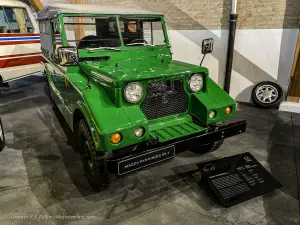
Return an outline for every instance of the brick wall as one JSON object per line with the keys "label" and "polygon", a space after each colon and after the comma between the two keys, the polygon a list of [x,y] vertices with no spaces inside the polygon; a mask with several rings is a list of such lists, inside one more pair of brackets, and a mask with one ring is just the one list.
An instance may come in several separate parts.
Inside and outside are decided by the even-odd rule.
{"label": "brick wall", "polygon": [[[153,11],[163,12],[166,17],[168,28],[177,30],[212,29],[226,29],[228,26],[228,17],[231,7],[231,0],[150,0],[85,0],[85,4],[110,5],[121,5],[141,8]],[[239,0],[238,5],[238,11],[239,15],[238,26],[241,29],[265,29],[288,28],[299,28],[300,14],[300,0]],[[67,2],[66,0],[53,0],[50,2],[61,3]]]}

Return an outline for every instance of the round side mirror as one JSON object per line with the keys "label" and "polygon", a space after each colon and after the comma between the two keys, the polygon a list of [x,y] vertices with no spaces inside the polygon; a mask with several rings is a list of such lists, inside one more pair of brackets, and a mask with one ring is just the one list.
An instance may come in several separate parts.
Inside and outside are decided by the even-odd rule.
{"label": "round side mirror", "polygon": [[2,151],[5,145],[5,140],[4,131],[1,119],[0,120],[0,151]]}

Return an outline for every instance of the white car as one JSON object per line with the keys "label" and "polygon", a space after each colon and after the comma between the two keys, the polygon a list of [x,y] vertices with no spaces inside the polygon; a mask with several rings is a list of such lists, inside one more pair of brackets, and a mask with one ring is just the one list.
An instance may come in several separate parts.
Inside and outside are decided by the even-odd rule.
{"label": "white car", "polygon": [[0,85],[10,81],[40,72],[41,68],[41,62],[45,61],[41,55],[40,36],[39,27],[29,6],[22,2],[13,0],[1,0],[0,3]]}

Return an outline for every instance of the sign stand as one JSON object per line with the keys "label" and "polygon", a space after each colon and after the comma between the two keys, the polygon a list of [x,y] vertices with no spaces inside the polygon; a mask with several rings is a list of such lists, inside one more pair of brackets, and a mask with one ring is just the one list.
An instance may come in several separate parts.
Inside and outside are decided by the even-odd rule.
{"label": "sign stand", "polygon": [[198,164],[197,165],[200,170],[202,175],[202,179],[212,191],[223,206],[228,207],[235,205],[282,187],[282,186],[251,154],[247,152],[243,154],[233,156]]}

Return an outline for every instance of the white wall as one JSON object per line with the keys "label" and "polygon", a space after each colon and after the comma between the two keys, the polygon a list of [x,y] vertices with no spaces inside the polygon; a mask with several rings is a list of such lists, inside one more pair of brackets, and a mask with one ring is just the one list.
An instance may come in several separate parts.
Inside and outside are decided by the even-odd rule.
{"label": "white wall", "polygon": [[[254,85],[261,81],[269,80],[278,83],[286,92],[289,84],[290,72],[292,67],[298,32],[298,29],[245,29],[241,30],[237,30],[235,48],[231,86],[230,94],[238,101],[249,102],[252,90]],[[201,51],[201,43],[203,39],[212,37],[215,41],[214,48],[214,52],[206,57],[204,61],[203,66],[207,67],[213,80],[223,87],[226,61],[228,30],[169,30],[169,35],[172,46],[173,58],[182,61],[194,64],[199,64],[202,58]]]}

